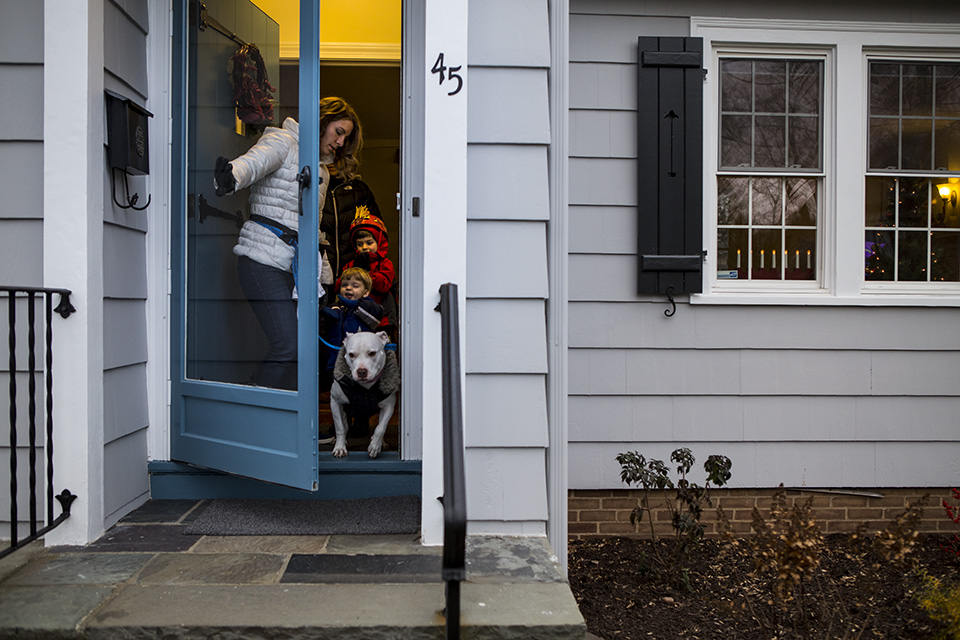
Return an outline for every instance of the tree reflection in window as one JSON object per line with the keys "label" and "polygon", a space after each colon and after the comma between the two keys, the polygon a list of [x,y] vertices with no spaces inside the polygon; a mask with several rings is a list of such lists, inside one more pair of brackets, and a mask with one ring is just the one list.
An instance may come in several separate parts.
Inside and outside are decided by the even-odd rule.
{"label": "tree reflection in window", "polygon": [[823,148],[822,100],[824,64],[821,59],[725,58],[720,60],[720,124],[718,192],[718,278],[744,280],[816,280],[817,266],[818,226]]}
{"label": "tree reflection in window", "polygon": [[720,168],[752,167],[767,168],[820,169],[822,161],[821,127],[823,62],[808,60],[725,59],[720,62],[721,86],[721,119]]}

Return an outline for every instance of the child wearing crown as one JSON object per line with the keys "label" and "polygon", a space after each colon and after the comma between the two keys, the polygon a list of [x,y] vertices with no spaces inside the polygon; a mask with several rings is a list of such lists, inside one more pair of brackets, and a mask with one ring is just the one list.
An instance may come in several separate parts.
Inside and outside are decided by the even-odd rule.
{"label": "child wearing crown", "polygon": [[[371,298],[379,304],[383,304],[394,284],[395,270],[393,263],[387,256],[388,248],[388,234],[383,221],[369,212],[365,206],[361,205],[357,209],[356,215],[350,227],[351,238],[356,249],[356,254],[353,260],[345,264],[344,268],[357,267],[365,269],[370,275],[372,282]],[[339,280],[336,285],[336,290],[339,290]]]}

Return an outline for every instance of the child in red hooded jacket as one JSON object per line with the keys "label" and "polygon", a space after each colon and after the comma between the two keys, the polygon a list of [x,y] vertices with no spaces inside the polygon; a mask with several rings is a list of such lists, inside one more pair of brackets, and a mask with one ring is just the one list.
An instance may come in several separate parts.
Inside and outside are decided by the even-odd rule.
{"label": "child in red hooded jacket", "polygon": [[[381,219],[370,214],[366,207],[361,205],[357,210],[355,218],[350,227],[351,240],[356,248],[356,254],[353,260],[346,263],[343,268],[359,267],[368,271],[372,281],[372,290],[369,295],[373,300],[382,305],[393,287],[395,278],[395,269],[391,260],[387,258],[388,238],[386,227]],[[339,291],[339,278],[334,289]]]}

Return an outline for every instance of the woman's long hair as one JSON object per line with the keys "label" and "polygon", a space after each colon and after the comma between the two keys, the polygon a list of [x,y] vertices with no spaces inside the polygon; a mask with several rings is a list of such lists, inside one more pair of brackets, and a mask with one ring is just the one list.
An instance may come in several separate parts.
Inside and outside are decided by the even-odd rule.
{"label": "woman's long hair", "polygon": [[359,161],[356,157],[362,146],[362,137],[361,124],[358,116],[354,109],[342,98],[334,97],[322,98],[319,104],[319,128],[321,137],[326,130],[328,124],[341,119],[349,119],[353,124],[353,131],[346,139],[343,146],[337,149],[333,162],[337,174],[346,180],[352,179],[358,176]]}

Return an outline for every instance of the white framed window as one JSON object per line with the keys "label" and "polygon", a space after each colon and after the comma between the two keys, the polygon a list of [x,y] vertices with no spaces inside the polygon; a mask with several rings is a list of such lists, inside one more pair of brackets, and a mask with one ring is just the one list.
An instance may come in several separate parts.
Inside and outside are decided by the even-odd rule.
{"label": "white framed window", "polygon": [[960,60],[902,59],[884,52],[867,56],[869,83],[867,161],[864,219],[865,229],[865,287],[880,291],[890,283],[946,289],[960,282],[960,203],[957,196],[960,189]]}
{"label": "white framed window", "polygon": [[960,26],[850,22],[751,20],[692,17],[691,35],[704,38],[706,81],[704,96],[704,245],[708,250],[703,293],[690,297],[694,304],[835,304],[960,306],[960,203],[954,205],[951,193],[960,193]]}
{"label": "white framed window", "polygon": [[824,124],[823,93],[826,54],[779,56],[719,51],[717,63],[719,74],[718,100],[719,116],[716,185],[716,275],[718,282],[767,287],[772,280],[778,284],[803,285],[806,290],[817,286],[817,262],[820,232],[820,209],[824,180]]}

